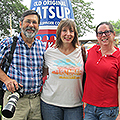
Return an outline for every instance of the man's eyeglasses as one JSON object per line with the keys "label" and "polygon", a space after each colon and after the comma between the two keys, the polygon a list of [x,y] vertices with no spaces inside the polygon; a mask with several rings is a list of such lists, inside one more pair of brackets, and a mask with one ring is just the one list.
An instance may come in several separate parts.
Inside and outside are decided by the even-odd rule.
{"label": "man's eyeglasses", "polygon": [[25,20],[26,23],[31,24],[32,21],[32,25],[33,24],[37,24],[37,21],[33,20],[33,21],[30,20],[29,19]]}
{"label": "man's eyeglasses", "polygon": [[98,32],[97,35],[98,37],[102,37],[103,33],[107,36],[108,36],[112,33],[110,32],[115,33],[111,30],[107,30],[103,32],[102,31]]}

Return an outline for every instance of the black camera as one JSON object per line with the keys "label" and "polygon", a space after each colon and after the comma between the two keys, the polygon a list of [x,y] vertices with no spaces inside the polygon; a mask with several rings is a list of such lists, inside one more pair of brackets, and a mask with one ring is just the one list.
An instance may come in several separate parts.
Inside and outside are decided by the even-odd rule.
{"label": "black camera", "polygon": [[8,100],[9,100],[7,104],[3,109],[2,111],[2,115],[7,118],[12,118],[14,114],[17,103],[17,102],[19,99],[20,98],[24,96],[24,91],[23,86],[22,88],[19,84],[18,86],[19,86],[18,90],[17,90],[12,94],[8,96]]}

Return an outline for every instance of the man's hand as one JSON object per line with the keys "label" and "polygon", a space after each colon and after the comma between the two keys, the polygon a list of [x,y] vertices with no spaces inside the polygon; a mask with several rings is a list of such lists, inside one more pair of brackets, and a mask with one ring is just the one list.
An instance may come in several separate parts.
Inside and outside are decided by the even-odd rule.
{"label": "man's hand", "polygon": [[[6,82],[4,82],[8,90],[13,93],[14,91],[18,90],[18,83],[15,81],[17,80],[11,79],[7,80],[4,81]],[[24,86],[20,84],[19,84],[22,88]]]}

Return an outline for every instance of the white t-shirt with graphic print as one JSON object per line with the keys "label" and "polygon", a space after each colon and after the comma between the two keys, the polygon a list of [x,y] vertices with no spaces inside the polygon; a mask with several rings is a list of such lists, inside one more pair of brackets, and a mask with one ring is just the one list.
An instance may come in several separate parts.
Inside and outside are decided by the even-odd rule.
{"label": "white t-shirt with graphic print", "polygon": [[48,48],[44,55],[45,59],[45,67],[46,65],[49,69],[49,74],[48,78],[43,86],[43,90],[41,94],[41,99],[45,102],[49,104],[64,107],[74,107],[82,105],[82,100],[81,102],[83,92],[82,87],[83,65],[84,66],[82,57],[81,48],[80,46],[73,51],[73,52],[68,55],[66,55],[61,52],[60,52],[58,48]]}

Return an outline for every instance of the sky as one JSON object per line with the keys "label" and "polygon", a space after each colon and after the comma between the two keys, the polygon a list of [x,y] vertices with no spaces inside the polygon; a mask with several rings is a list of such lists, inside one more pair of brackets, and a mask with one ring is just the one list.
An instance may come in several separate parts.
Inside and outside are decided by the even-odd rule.
{"label": "sky", "polygon": [[[94,10],[92,13],[94,14],[93,18],[94,17],[92,24],[94,25],[98,25],[99,23],[104,21],[108,21],[113,20],[111,21],[118,22],[116,21],[120,20],[120,14],[119,16],[120,6],[120,0],[83,0],[86,2],[92,2],[94,3],[90,6],[95,9]],[[89,36],[90,40],[91,38],[95,38],[96,36],[95,37],[95,32],[91,33],[88,33],[80,39],[87,39]],[[29,9],[30,7],[31,0],[23,0],[23,1],[22,3],[28,7]]]}

